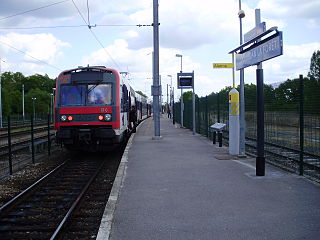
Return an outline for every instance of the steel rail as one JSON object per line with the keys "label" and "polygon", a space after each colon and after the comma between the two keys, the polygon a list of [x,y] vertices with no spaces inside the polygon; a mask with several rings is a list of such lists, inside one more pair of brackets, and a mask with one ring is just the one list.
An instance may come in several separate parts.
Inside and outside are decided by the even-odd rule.
{"label": "steel rail", "polygon": [[15,204],[22,199],[23,195],[24,196],[31,191],[41,184],[45,180],[50,176],[57,171],[63,166],[67,163],[68,160],[66,160],[66,161],[59,165],[51,171],[41,178],[31,185],[26,189],[13,198],[2,206],[0,208],[0,215],[7,211]]}
{"label": "steel rail", "polygon": [[102,162],[98,168],[92,176],[81,192],[72,205],[66,214],[63,219],[60,223],[51,237],[50,240],[54,240],[58,237],[66,223],[71,216],[74,211],[76,207],[83,197],[85,193],[91,184],[95,179],[98,173],[99,173],[103,166],[105,162]]}
{"label": "steel rail", "polygon": [[[292,157],[288,156],[272,151],[268,149],[263,150],[267,153],[275,155],[279,157],[285,158],[290,160],[296,163],[298,163],[301,161]],[[320,167],[310,163],[304,161],[303,164],[308,167],[318,169],[316,170],[320,171]],[[256,149],[256,146],[252,145],[253,144],[246,143],[246,145],[252,148]],[[277,148],[281,149],[282,147],[280,146]],[[269,161],[267,162],[271,162],[273,161]],[[277,147],[276,145],[275,147]],[[297,152],[296,154],[298,154]]]}

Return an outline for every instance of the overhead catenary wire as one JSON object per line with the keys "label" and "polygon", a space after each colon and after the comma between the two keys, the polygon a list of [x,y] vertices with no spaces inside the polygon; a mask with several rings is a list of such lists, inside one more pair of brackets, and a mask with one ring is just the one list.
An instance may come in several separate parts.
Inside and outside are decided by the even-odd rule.
{"label": "overhead catenary wire", "polygon": [[56,2],[51,4],[40,7],[33,9],[21,12],[11,15],[1,18],[0,17],[0,21],[10,18],[21,15],[34,11],[35,11],[49,7],[59,4],[69,1],[71,0],[64,0],[62,1]]}
{"label": "overhead catenary wire", "polygon": [[87,27],[87,25],[61,25],[59,26],[39,26],[23,27],[0,27],[0,29],[4,30],[8,29],[6,30],[20,30],[37,29],[46,29],[63,28],[72,28]]}
{"label": "overhead catenary wire", "polygon": [[29,57],[39,62],[44,63],[44,64],[56,69],[57,70],[61,71],[63,70],[53,65],[48,63],[33,56],[15,47],[11,46],[11,45],[0,40],[0,43],[5,45],[19,52],[24,54]]}
{"label": "overhead catenary wire", "polygon": [[[46,29],[65,28],[73,28],[88,27],[87,23],[86,25],[82,24],[83,25],[67,25],[49,26],[39,26],[21,27],[0,27],[1,30],[20,30],[37,29]],[[93,25],[90,25],[90,28],[95,27],[130,27],[134,26],[139,27],[151,26],[153,25],[141,24],[97,24]]]}
{"label": "overhead catenary wire", "polygon": [[111,55],[106,49],[96,35],[92,30],[90,25],[89,24],[85,19],[81,12],[75,3],[74,0],[72,0],[73,4],[77,10],[79,14],[83,20],[87,25],[89,30],[90,30],[91,33],[102,48],[105,51],[112,61],[118,68],[120,71],[120,67],[117,63],[112,57]]}

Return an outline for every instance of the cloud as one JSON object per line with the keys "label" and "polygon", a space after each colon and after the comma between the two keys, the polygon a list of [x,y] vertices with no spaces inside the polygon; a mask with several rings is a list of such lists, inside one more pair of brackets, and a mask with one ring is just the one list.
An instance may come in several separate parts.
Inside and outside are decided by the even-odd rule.
{"label": "cloud", "polygon": [[[213,44],[219,42],[224,41],[226,36],[230,37],[237,36],[238,19],[236,15],[237,11],[237,4],[232,0],[219,1],[199,0],[196,5],[193,1],[179,1],[161,0],[159,6],[160,38],[161,45],[165,47],[184,49],[192,49],[207,44]],[[152,42],[152,36],[151,29],[149,30],[145,28],[136,32],[140,35],[137,37],[128,38],[129,48],[137,49],[143,46],[149,46]],[[152,15],[152,8],[144,9],[130,14],[130,18],[132,22],[143,23],[149,23],[153,22]],[[235,18],[226,17],[234,14]]]}
{"label": "cloud", "polygon": [[[61,48],[70,46],[71,45],[54,37],[52,34],[24,34],[10,33],[0,37],[0,40],[5,43],[26,53],[24,56],[24,60],[28,62],[38,62],[33,58],[35,58],[48,63],[54,63],[57,58],[62,54]],[[6,51],[18,51],[11,48],[7,48]]]}
{"label": "cloud", "polygon": [[[114,68],[119,71],[126,71],[130,72],[132,79],[132,84],[136,90],[144,90],[146,81],[148,84],[148,90],[150,86],[152,75],[152,53],[153,49],[151,48],[130,49],[127,41],[122,39],[116,39],[113,44],[108,46],[104,49],[100,49],[87,56],[83,57],[81,65],[87,65],[88,63],[91,65],[104,65],[108,67]],[[180,59],[176,58],[175,54],[181,52],[177,49],[173,48],[164,48],[160,47],[160,52],[159,67],[161,70],[160,74],[164,80],[165,84],[169,83],[169,79],[168,75],[172,75],[174,82],[176,77],[173,73],[176,73],[179,68],[180,70]],[[183,57],[183,65],[184,69],[192,69],[196,71],[200,68],[200,64],[194,61],[188,56]],[[121,65],[121,69],[117,67]],[[111,54],[112,60],[110,57]]]}
{"label": "cloud", "polygon": [[42,71],[48,67],[47,63],[54,67],[57,62],[63,55],[62,49],[66,47],[70,47],[71,45],[58,39],[51,34],[26,34],[10,33],[5,35],[0,35],[0,53],[2,56],[6,56],[7,70],[14,71],[18,71],[27,74],[38,73]]}
{"label": "cloud", "polygon": [[258,8],[261,8],[268,17],[275,18],[288,19],[292,18],[315,19],[319,19],[320,2],[317,0],[299,1],[301,0],[261,0],[258,4]]}

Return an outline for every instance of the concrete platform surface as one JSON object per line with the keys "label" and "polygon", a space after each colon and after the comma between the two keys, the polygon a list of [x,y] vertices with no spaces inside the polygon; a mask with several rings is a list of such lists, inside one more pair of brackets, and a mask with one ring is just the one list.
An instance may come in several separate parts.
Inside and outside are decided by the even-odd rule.
{"label": "concrete platform surface", "polygon": [[151,117],[142,123],[127,149],[117,176],[110,203],[106,208],[97,239],[127,240],[155,240],[171,239],[178,240],[211,239],[241,240],[258,239],[275,240],[288,239],[292,240],[311,239],[320,239],[320,186],[296,175],[287,173],[267,165],[265,177],[255,177],[255,159],[240,159],[228,156],[228,148],[215,146],[207,139],[199,135],[193,135],[191,131],[174,125],[162,115],[161,121],[161,140],[152,140],[154,125]]}

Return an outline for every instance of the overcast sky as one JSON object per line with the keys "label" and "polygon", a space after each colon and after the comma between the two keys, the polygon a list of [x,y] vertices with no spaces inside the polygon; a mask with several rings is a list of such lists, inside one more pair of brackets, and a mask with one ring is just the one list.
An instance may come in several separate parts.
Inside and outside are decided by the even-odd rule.
{"label": "overcast sky", "polygon": [[[149,96],[152,79],[152,63],[153,30],[151,26],[137,27],[136,24],[149,25],[153,22],[152,9],[153,0],[88,0],[89,12],[87,6],[87,0],[2,0],[0,11],[0,54],[2,71],[22,72],[25,76],[38,73],[56,77],[61,71],[79,66],[92,65],[102,65],[122,71],[129,72],[130,83],[134,89],[140,90]],[[173,75],[172,84],[176,87],[176,73],[180,71],[180,58],[175,57],[176,53],[183,55],[183,72],[195,71],[195,92],[202,97],[232,84],[232,72],[228,69],[212,69],[212,63],[231,62],[231,57],[228,52],[239,46],[239,20],[238,16],[239,0],[159,0],[160,44],[160,71],[164,93],[166,93],[166,85],[171,83],[169,75]],[[306,75],[309,69],[312,52],[320,49],[320,0],[242,0],[242,9],[247,13],[243,21],[243,34],[255,27],[255,9],[260,8],[262,21],[266,22],[267,29],[276,25],[283,32],[284,42],[284,55],[263,63],[265,83],[270,84],[284,81],[289,78],[296,78],[300,74]],[[255,67],[247,67],[245,71],[245,83],[255,83]],[[236,84],[239,84],[239,73],[236,72]],[[90,20],[91,30],[86,26]],[[177,90],[175,96],[180,96]]]}

